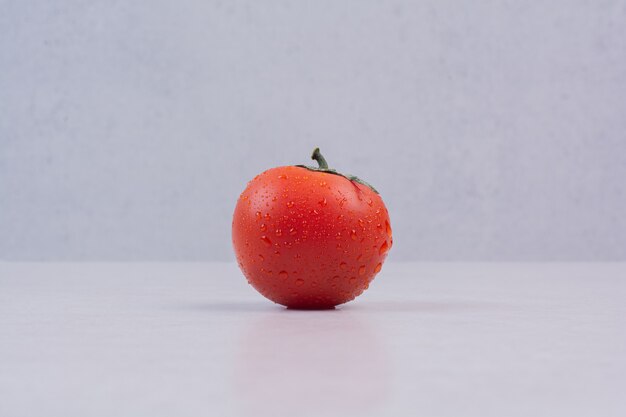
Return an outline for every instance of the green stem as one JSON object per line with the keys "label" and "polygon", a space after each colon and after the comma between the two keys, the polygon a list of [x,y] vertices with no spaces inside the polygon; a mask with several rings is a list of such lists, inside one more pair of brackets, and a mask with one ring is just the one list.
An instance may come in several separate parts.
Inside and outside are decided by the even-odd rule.
{"label": "green stem", "polygon": [[303,165],[295,165],[298,167],[304,168],[312,171],[323,172],[329,174],[342,176],[352,182],[355,182],[364,185],[368,187],[373,191],[378,194],[378,191],[370,184],[366,182],[355,176],[348,174],[343,174],[338,172],[334,169],[329,168],[328,163],[322,155],[319,148],[315,148],[311,157],[314,160],[318,163],[319,167],[311,167]]}
{"label": "green stem", "polygon": [[329,167],[327,162],[320,152],[319,148],[315,148],[311,157],[311,159],[315,160],[318,164],[320,169],[328,169]]}

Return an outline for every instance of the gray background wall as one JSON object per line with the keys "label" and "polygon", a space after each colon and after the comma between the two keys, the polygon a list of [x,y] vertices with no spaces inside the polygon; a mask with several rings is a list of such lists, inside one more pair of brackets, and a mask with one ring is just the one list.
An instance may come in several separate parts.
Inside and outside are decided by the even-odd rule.
{"label": "gray background wall", "polygon": [[379,188],[388,205],[395,230],[393,260],[626,260],[626,1],[618,1],[332,1],[14,1],[0,0],[0,258],[8,260],[231,260],[230,227],[232,208],[247,180],[268,167],[307,162],[311,149],[319,144],[333,166],[361,175]]}

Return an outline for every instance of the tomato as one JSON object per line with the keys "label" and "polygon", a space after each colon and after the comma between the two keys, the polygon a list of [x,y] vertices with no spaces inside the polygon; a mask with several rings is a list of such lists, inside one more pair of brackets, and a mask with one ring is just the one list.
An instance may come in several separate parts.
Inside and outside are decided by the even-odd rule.
{"label": "tomato", "polygon": [[380,271],[392,244],[392,233],[388,211],[382,199],[375,189],[356,177],[340,174],[329,168],[317,148],[311,157],[319,163],[319,168],[300,166],[285,166],[269,169],[251,180],[237,201],[232,224],[232,236],[234,249],[239,266],[250,284],[265,297],[279,304],[296,309],[327,309],[352,300],[363,292]]}

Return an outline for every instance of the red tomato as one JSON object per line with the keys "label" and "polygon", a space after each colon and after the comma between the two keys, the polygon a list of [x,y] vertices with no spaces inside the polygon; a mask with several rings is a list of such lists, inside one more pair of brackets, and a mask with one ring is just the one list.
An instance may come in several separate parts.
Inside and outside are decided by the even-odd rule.
{"label": "red tomato", "polygon": [[392,233],[388,212],[380,196],[372,187],[355,177],[342,175],[329,168],[317,148],[312,156],[321,167],[286,166],[269,169],[250,181],[238,200],[233,217],[232,231],[233,243],[238,263],[249,283],[266,298],[290,308],[307,309],[327,309],[349,301],[361,294],[380,271],[392,243]]}

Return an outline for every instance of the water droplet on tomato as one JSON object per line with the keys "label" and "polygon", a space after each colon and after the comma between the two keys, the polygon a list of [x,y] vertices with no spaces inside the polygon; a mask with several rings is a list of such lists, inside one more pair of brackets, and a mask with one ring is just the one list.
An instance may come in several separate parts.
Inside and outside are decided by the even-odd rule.
{"label": "water droplet on tomato", "polygon": [[386,241],[380,246],[379,253],[381,255],[383,255],[388,252],[389,248],[387,243]]}
{"label": "water droplet on tomato", "polygon": [[292,201],[290,201],[286,203],[286,205],[289,209],[290,208],[294,206],[294,202]]}
{"label": "water droplet on tomato", "polygon": [[326,181],[321,181],[319,185],[322,187],[325,187],[327,185]]}
{"label": "water droplet on tomato", "polygon": [[357,240],[356,230],[352,229],[350,233],[351,239],[353,240]]}
{"label": "water droplet on tomato", "polygon": [[373,203],[371,199],[368,199],[367,202],[369,206],[372,206]]}
{"label": "water droplet on tomato", "polygon": [[278,276],[282,279],[287,279],[289,275],[287,271],[282,270],[282,271],[279,272]]}
{"label": "water droplet on tomato", "polygon": [[386,223],[386,230],[387,234],[391,239],[392,235],[392,230],[390,225],[388,221],[384,222]]}
{"label": "water droplet on tomato", "polygon": [[380,263],[378,263],[374,269],[375,274],[380,272],[382,268],[382,264]]}
{"label": "water droplet on tomato", "polygon": [[266,231],[267,230],[267,226],[265,224],[261,224],[260,226],[260,230],[262,231]]}
{"label": "water droplet on tomato", "polygon": [[271,246],[272,244],[271,240],[266,236],[264,235],[260,238],[266,246]]}
{"label": "water droplet on tomato", "polygon": [[262,216],[262,215],[260,211],[258,211],[255,213],[257,220],[261,220]]}
{"label": "water droplet on tomato", "polygon": [[304,284],[304,280],[300,278],[298,278],[295,282],[296,285],[298,286],[302,286]]}
{"label": "water droplet on tomato", "polygon": [[326,206],[327,205],[327,201],[326,198],[323,198],[322,200],[318,202],[322,207]]}
{"label": "water droplet on tomato", "polygon": [[277,178],[282,179],[288,179],[287,175],[283,174],[281,174],[277,176],[279,177]]}
{"label": "water droplet on tomato", "polygon": [[264,260],[264,256],[260,254],[258,256],[261,262],[265,261]]}
{"label": "water droplet on tomato", "polygon": [[341,262],[339,266],[341,270],[345,270],[343,271],[347,270],[347,263],[343,262]]}
{"label": "water droplet on tomato", "polygon": [[289,234],[293,236],[297,234],[297,232],[295,228],[290,228],[289,233]]}
{"label": "water droplet on tomato", "polygon": [[359,275],[364,275],[366,269],[364,265],[361,265],[359,268]]}
{"label": "water droplet on tomato", "polygon": [[276,236],[282,236],[282,231],[281,229],[277,229],[275,232]]}

